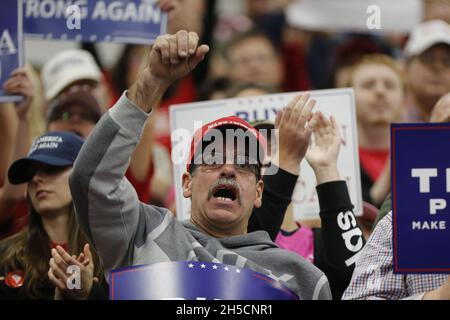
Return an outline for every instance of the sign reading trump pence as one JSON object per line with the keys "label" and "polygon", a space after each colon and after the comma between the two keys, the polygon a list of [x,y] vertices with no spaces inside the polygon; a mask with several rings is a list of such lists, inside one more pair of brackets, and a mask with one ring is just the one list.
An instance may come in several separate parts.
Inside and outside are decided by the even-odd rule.
{"label": "sign reading trump pence", "polygon": [[[174,105],[170,106],[170,115],[172,150],[172,158],[174,173],[174,183],[176,190],[176,199],[177,215],[181,220],[190,217],[190,200],[183,197],[181,184],[182,180],[182,175],[186,170],[186,165],[188,158],[192,137],[195,130],[212,121],[226,116],[237,116],[248,122],[253,122],[259,120],[269,120],[275,122],[276,115],[279,110],[287,106],[291,99],[300,93],[292,92],[259,96],[207,101],[202,102]],[[362,202],[359,161],[357,149],[358,145],[356,130],[356,121],[354,99],[354,93],[352,89],[335,89],[331,90],[324,90],[310,91],[311,98],[317,101],[314,110],[321,110],[327,117],[334,115],[340,127],[342,139],[338,162],[341,178],[346,180],[355,214],[360,216],[362,212]],[[292,198],[294,209],[294,218],[299,219],[313,219],[319,217],[319,204],[315,188],[316,184],[314,172],[305,159],[301,163],[300,175]],[[266,171],[265,174],[274,174],[275,172]]]}
{"label": "sign reading trump pence", "polygon": [[23,42],[22,19],[22,0],[2,0],[0,14],[0,102],[13,102],[22,100],[22,96],[18,95],[6,95],[3,89],[4,82],[8,80],[12,71],[17,68],[21,67],[23,63]]}
{"label": "sign reading trump pence", "polygon": [[450,236],[450,155],[448,148],[450,137],[450,124],[395,124],[391,125],[392,177],[393,239],[394,273],[450,273],[450,252],[449,248]]}

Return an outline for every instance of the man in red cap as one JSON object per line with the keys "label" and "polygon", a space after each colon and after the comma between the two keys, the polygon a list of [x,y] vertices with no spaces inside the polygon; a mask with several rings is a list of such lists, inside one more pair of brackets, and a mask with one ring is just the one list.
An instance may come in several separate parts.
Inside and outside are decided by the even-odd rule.
{"label": "man in red cap", "polygon": [[[263,186],[261,178],[261,169],[266,143],[264,137],[255,129],[243,120],[237,117],[226,117],[210,122],[195,132],[191,145],[191,150],[186,172],[183,176],[183,196],[191,199],[192,222],[210,234],[219,237],[243,234],[247,233],[248,220],[254,207],[261,207]],[[249,199],[254,201],[243,201]]]}
{"label": "man in red cap", "polygon": [[[225,264],[262,273],[288,287],[301,299],[331,299],[327,278],[321,271],[299,256],[278,248],[271,240],[267,232],[247,232],[248,221],[254,207],[261,207],[264,184],[261,178],[261,166],[265,144],[255,129],[244,121],[233,117],[217,120],[200,129],[194,138],[187,172],[182,176],[183,196],[191,198],[191,220],[177,221],[167,209],[144,204],[138,200],[135,190],[124,176],[132,153],[141,136],[143,128],[153,107],[172,83],[192,71],[209,50],[208,46],[198,44],[198,35],[193,32],[179,31],[174,35],[165,35],[157,38],[150,53],[146,64],[135,83],[101,119],[83,147],[76,161],[70,181],[70,186],[79,223],[83,230],[92,240],[101,258],[105,271],[133,265],[175,261],[200,261]],[[305,142],[313,131],[311,122],[313,101],[308,101],[309,95],[296,97],[279,116],[278,122],[294,119],[286,130],[294,132],[304,127]],[[308,144],[304,143],[302,153],[306,152]]]}

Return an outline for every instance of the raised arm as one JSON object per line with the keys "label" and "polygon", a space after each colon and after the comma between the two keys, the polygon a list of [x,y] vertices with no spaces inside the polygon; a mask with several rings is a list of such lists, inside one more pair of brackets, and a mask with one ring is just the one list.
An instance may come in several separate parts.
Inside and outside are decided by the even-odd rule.
{"label": "raised arm", "polygon": [[[10,106],[0,106],[0,130],[4,130],[6,138],[11,139],[4,146],[0,140],[1,150],[1,159],[8,155],[9,161],[6,165],[10,166],[13,161],[26,155],[31,145],[30,128],[32,120],[30,112],[30,108],[34,95],[34,87],[24,68],[20,68],[13,71],[9,80],[5,81],[4,88],[6,93],[19,94],[23,96],[22,101]],[[4,183],[0,191],[0,227],[11,222],[14,215],[14,208],[20,200],[24,199],[26,188],[26,184],[12,185],[6,177]],[[6,110],[6,119],[1,119],[2,115]],[[11,107],[15,110],[8,109]],[[12,150],[12,158],[10,153]]]}
{"label": "raised arm", "polygon": [[278,131],[278,137],[279,143],[276,155],[273,157],[274,161],[274,165],[280,167],[275,175],[264,175],[264,189],[262,206],[259,208],[255,208],[249,221],[248,231],[264,230],[268,232],[273,241],[279,232],[288,206],[291,202],[292,194],[296,185],[300,169],[300,163],[304,157],[308,146],[312,130],[307,122],[312,116],[312,110],[315,104],[315,100],[310,100],[309,94],[303,94],[295,97],[290,101],[286,108],[278,112],[276,120],[275,127]]}
{"label": "raised arm", "polygon": [[364,244],[362,233],[356,222],[346,183],[340,177],[337,166],[337,162],[341,141],[338,125],[332,116],[328,120],[322,113],[317,112],[312,121],[314,129],[314,144],[307,152],[306,159],[314,170],[317,182],[317,190],[320,207],[321,224],[320,237],[322,250],[316,250],[315,262],[318,267],[322,269],[328,277],[334,298],[339,299],[350,282],[356,259]]}
{"label": "raised arm", "polygon": [[[145,67],[140,73],[136,82],[102,118],[83,146],[77,159],[70,180],[70,186],[79,224],[94,244],[102,260],[104,268],[108,270],[127,265],[131,262],[132,246],[140,220],[140,207],[144,205],[139,202],[136,192],[125,176],[130,160],[131,155],[140,139],[145,124],[153,105],[157,102],[171,83],[191,71],[202,59],[209,49],[207,46],[198,46],[198,35],[180,30],[176,35],[167,35],[158,37],[150,53]],[[149,228],[157,226],[164,217],[163,211],[155,209]]]}

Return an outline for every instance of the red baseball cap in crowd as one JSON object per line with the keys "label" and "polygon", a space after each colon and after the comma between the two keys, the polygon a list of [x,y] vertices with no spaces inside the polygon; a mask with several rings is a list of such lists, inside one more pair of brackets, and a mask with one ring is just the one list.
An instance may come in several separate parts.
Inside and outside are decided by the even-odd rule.
{"label": "red baseball cap in crowd", "polygon": [[187,161],[187,171],[189,171],[195,155],[199,152],[198,148],[203,146],[202,142],[207,135],[214,129],[220,130],[227,129],[241,129],[245,132],[249,132],[255,139],[258,142],[260,153],[263,156],[257,157],[258,162],[262,163],[266,150],[267,142],[263,135],[251,125],[247,122],[240,118],[235,116],[228,116],[212,121],[197,129],[191,142],[189,157]]}

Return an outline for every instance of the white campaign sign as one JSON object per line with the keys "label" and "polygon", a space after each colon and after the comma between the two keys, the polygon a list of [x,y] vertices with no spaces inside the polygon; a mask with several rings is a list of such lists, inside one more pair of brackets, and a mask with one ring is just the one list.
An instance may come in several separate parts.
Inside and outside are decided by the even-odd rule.
{"label": "white campaign sign", "polygon": [[391,32],[409,33],[412,28],[421,22],[423,14],[422,0],[327,0],[326,0],[299,0],[291,3],[286,10],[286,18],[289,25],[303,29],[312,30],[352,31],[369,33],[374,32],[382,33]]}
{"label": "white campaign sign", "polygon": [[[172,155],[174,174],[174,183],[176,191],[176,197],[177,217],[182,220],[190,217],[190,200],[183,197],[181,183],[183,174],[186,170],[186,161],[190,146],[191,137],[196,129],[209,122],[219,118],[233,115],[238,116],[249,122],[257,120],[275,120],[277,111],[285,107],[292,98],[299,93],[292,92],[270,95],[209,101],[174,105],[170,106],[170,120],[172,136]],[[341,177],[347,181],[351,200],[354,205],[354,212],[359,217],[362,213],[362,200],[355,110],[354,93],[352,88],[310,91],[311,97],[317,101],[315,109],[323,112],[325,116],[334,115],[340,126],[342,138],[342,143],[338,160],[338,165]],[[316,183],[312,168],[303,160],[301,164],[301,172],[292,199],[294,203],[294,219],[313,219],[318,218],[319,206],[315,189]]]}

